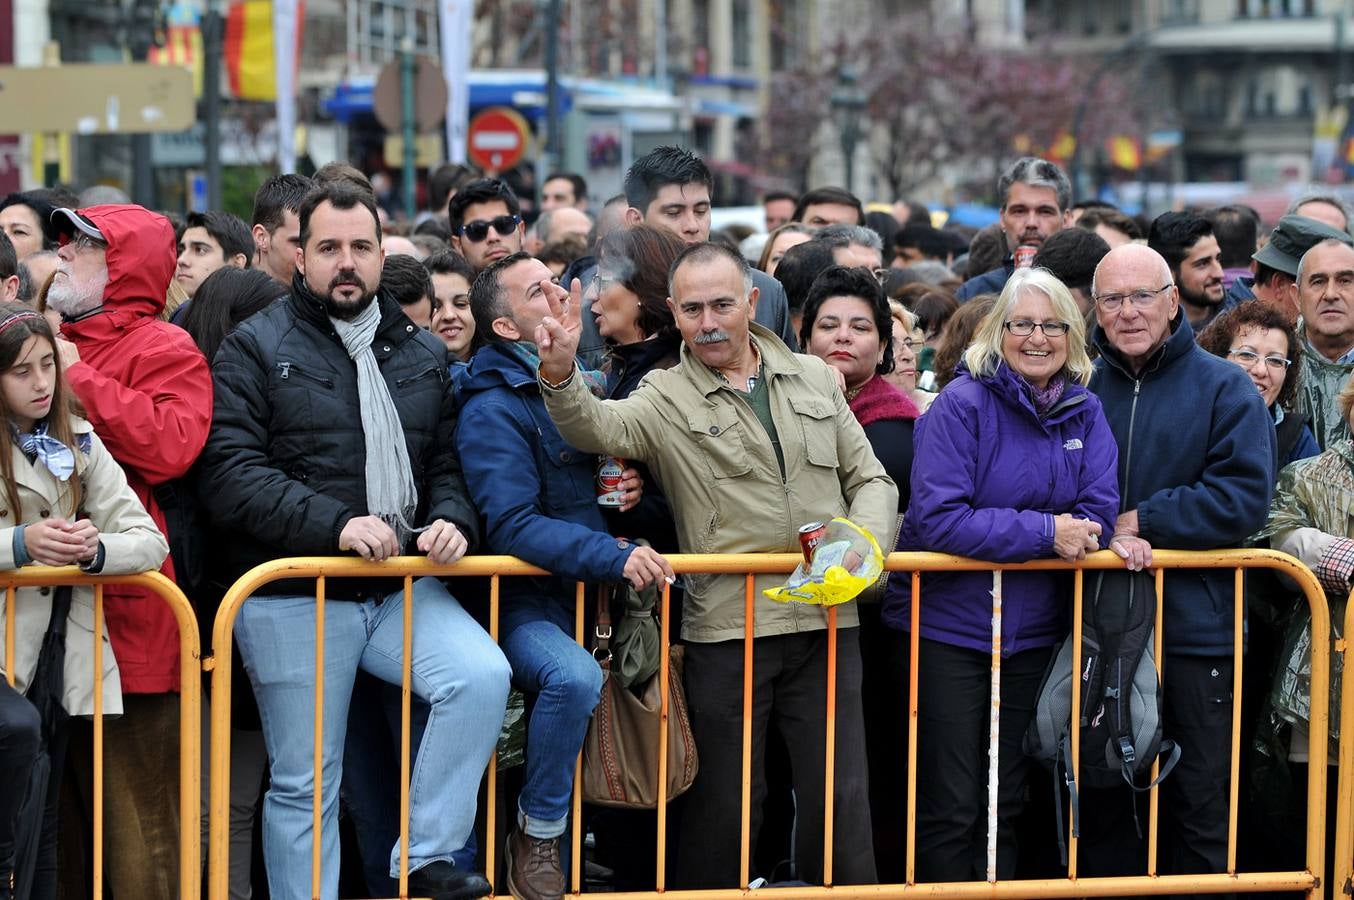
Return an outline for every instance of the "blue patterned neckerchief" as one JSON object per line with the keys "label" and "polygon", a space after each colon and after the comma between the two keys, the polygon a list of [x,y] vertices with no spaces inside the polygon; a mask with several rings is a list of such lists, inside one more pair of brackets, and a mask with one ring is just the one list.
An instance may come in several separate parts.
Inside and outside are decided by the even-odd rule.
{"label": "blue patterned neckerchief", "polygon": [[[538,372],[540,361],[539,350],[534,342],[522,340],[503,344],[507,352],[525,364],[532,373]],[[600,371],[587,369],[579,362],[579,368],[585,383],[591,392],[596,396],[603,399],[607,397],[606,376]]]}
{"label": "blue patterned neckerchief", "polygon": [[[23,452],[43,465],[59,480],[63,482],[67,481],[75,469],[75,455],[70,447],[48,434],[48,422],[44,420],[37,424],[32,433],[22,433],[14,430],[15,436]],[[91,443],[88,434],[80,434],[77,439],[80,449],[87,454]]]}

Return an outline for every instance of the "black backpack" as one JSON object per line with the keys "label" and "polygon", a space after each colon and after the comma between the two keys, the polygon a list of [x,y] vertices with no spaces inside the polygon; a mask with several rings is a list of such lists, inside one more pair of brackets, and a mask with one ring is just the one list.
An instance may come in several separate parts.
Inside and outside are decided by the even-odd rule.
{"label": "black backpack", "polygon": [[[1108,570],[1095,573],[1083,602],[1082,633],[1080,735],[1080,763],[1077,780],[1072,777],[1071,728],[1072,638],[1065,640],[1052,660],[1040,688],[1033,718],[1024,739],[1024,751],[1053,771],[1055,793],[1060,775],[1072,799],[1072,834],[1079,835],[1078,786],[1105,789],[1126,784],[1135,791],[1147,791],[1168,776],[1178,761],[1182,750],[1175,742],[1162,739],[1160,714],[1161,692],[1153,657],[1156,598],[1154,577],[1146,571]],[[1058,817],[1058,837],[1064,863],[1067,858],[1062,822],[1061,796],[1054,798]],[[1164,755],[1157,779],[1145,785],[1140,783],[1149,776],[1153,762]]]}

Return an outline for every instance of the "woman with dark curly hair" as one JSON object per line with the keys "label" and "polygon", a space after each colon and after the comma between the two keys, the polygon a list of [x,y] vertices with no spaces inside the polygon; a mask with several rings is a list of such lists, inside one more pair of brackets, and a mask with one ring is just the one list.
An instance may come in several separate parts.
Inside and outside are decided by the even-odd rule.
{"label": "woman with dark curly hair", "polygon": [[1273,307],[1261,301],[1251,299],[1218,316],[1197,338],[1199,345],[1210,353],[1230,360],[1243,368],[1261,393],[1275,423],[1279,452],[1279,469],[1297,460],[1319,455],[1320,451],[1305,416],[1292,408],[1301,376],[1302,359],[1294,327]]}

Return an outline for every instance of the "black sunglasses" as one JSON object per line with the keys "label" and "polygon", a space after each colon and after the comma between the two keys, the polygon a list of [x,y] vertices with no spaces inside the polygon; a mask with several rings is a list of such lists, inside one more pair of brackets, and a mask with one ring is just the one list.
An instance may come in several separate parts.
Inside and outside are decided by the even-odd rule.
{"label": "black sunglasses", "polygon": [[506,237],[514,231],[522,221],[520,215],[502,215],[488,221],[476,220],[465,223],[457,229],[457,234],[477,243],[487,239],[489,229],[491,225],[499,235]]}

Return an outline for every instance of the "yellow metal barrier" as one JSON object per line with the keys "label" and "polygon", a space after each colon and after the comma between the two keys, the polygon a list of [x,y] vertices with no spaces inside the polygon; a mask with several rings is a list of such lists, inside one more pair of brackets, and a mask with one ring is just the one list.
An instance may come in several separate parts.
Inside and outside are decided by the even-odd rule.
{"label": "yellow metal barrier", "polygon": [[[180,898],[200,897],[201,885],[200,840],[201,768],[201,684],[202,662],[196,614],[181,590],[169,579],[158,572],[102,576],[88,574],[76,567],[34,567],[0,572],[0,584],[5,590],[5,660],[15,660],[15,596],[18,588],[68,586],[94,589],[93,690],[93,854],[91,863],[94,898],[103,897],[103,671],[104,585],[139,587],[155,594],[168,605],[178,624],[180,643],[180,746],[179,813]],[[14,666],[8,665],[7,679],[14,686]],[[79,652],[72,645],[67,652]]]}
{"label": "yellow metal barrier", "polygon": [[[1076,873],[1076,838],[1070,840],[1067,878],[932,884],[915,884],[915,842],[918,652],[921,572],[1062,570],[1074,572],[1074,668],[1079,668],[1083,571],[1122,568],[1122,559],[1105,550],[1074,566],[1054,559],[1006,566],[932,553],[891,553],[885,567],[890,571],[912,573],[911,675],[907,710],[909,731],[905,884],[832,886],[833,792],[836,669],[836,615],[828,613],[827,725],[823,888],[759,888],[757,895],[768,900],[842,895],[866,898],[925,896],[956,898],[1076,897],[1162,894],[1301,891],[1314,898],[1321,895],[1324,858],[1326,767],[1310,766],[1308,784],[1307,867],[1306,871],[1243,873],[1235,871],[1244,621],[1243,572],[1259,567],[1283,573],[1298,584],[1310,604],[1314,631],[1310,736],[1314,748],[1327,741],[1329,695],[1329,610],[1316,577],[1293,557],[1267,550],[1159,551],[1152,553],[1159,601],[1166,569],[1221,569],[1235,572],[1233,726],[1227,873],[1201,875],[1161,875],[1157,873],[1158,788],[1151,791],[1147,874],[1139,876],[1079,878]],[[399,895],[407,898],[408,856],[408,789],[410,774],[410,646],[412,638],[411,591],[414,576],[490,577],[490,636],[498,640],[500,577],[546,574],[516,558],[485,556],[438,567],[419,557],[397,557],[377,564],[352,558],[283,559],[254,568],[234,585],[223,600],[213,631],[214,658],[222,661],[213,680],[210,796],[209,899],[226,900],[228,893],[228,821],[231,654],[234,620],[242,603],[263,586],[278,580],[303,578],[316,580],[317,616],[316,710],[321,710],[324,596],[327,578],[386,576],[403,579],[405,596],[400,795],[401,822]],[[677,573],[742,575],[745,579],[744,695],[740,887],[723,890],[665,891],[666,779],[661,767],[658,776],[656,891],[611,894],[619,898],[743,898],[749,881],[753,631],[755,608],[754,575],[790,572],[801,558],[795,554],[758,555],[675,555],[668,558]],[[312,895],[319,897],[320,718],[317,712]],[[496,774],[491,760],[488,780],[486,874],[494,881],[498,849],[494,846]],[[664,704],[658,745],[666,747],[669,590],[662,594],[661,665]],[[581,827],[573,828],[571,893],[581,893]],[[1163,679],[1162,605],[1157,603],[1156,664]],[[580,583],[576,595],[576,638],[583,643],[584,587]],[[572,820],[580,822],[581,793],[576,769]],[[1079,759],[1079,730],[1074,716],[1071,741],[1074,770]],[[1354,774],[1354,746],[1347,743],[1343,770]],[[1073,679],[1072,707],[1078,708],[1079,683]],[[1347,684],[1345,704],[1354,701]]]}
{"label": "yellow metal barrier", "polygon": [[[1354,678],[1349,670],[1354,658],[1349,649],[1351,629],[1354,625],[1354,591],[1347,605],[1343,629],[1336,646],[1344,661],[1344,675],[1341,687],[1341,729],[1339,745],[1337,811],[1334,851],[1334,889],[1331,895],[1354,895],[1354,733],[1350,730],[1354,722]],[[1319,751],[1312,749],[1313,769]],[[1313,738],[1311,748],[1320,748]]]}

